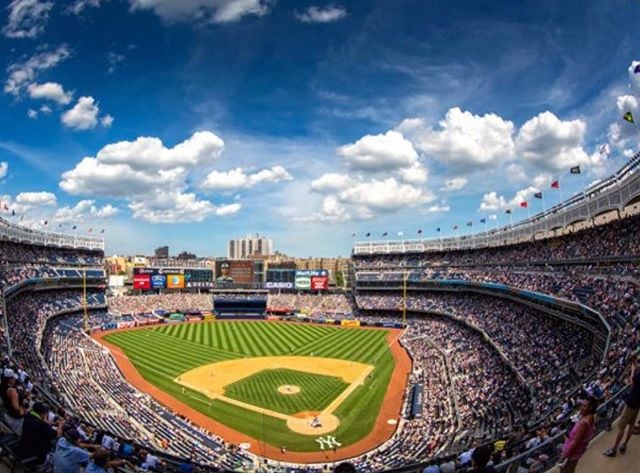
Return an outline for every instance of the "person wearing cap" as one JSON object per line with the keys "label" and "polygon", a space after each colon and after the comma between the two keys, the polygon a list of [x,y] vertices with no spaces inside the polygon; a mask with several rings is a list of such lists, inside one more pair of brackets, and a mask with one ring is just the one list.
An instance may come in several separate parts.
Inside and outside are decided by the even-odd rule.
{"label": "person wearing cap", "polygon": [[36,457],[36,465],[41,465],[45,463],[49,452],[51,451],[53,441],[62,434],[63,422],[59,422],[55,427],[46,421],[47,414],[49,410],[47,406],[41,402],[35,402],[30,413],[25,416],[23,424],[23,431],[18,448],[18,452],[21,458],[25,458]]}
{"label": "person wearing cap", "polygon": [[22,435],[23,418],[25,413],[22,406],[23,400],[17,388],[18,375],[10,368],[6,368],[3,372],[2,381],[0,384],[0,395],[4,408],[3,416],[4,420],[14,433],[18,435]]}
{"label": "person wearing cap", "polygon": [[99,447],[94,445],[85,445],[80,443],[81,437],[75,428],[66,428],[63,435],[56,444],[56,448],[53,457],[53,473],[78,473],[81,467],[87,466],[91,458],[91,454],[82,447],[94,449]]}

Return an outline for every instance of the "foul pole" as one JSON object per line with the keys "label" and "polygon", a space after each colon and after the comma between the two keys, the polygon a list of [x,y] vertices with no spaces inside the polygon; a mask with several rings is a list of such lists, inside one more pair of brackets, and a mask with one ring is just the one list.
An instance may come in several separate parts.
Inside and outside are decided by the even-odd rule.
{"label": "foul pole", "polygon": [[87,308],[87,296],[86,273],[86,268],[84,268],[83,271],[83,298],[84,320],[84,331],[86,332],[90,331],[89,330],[88,311]]}

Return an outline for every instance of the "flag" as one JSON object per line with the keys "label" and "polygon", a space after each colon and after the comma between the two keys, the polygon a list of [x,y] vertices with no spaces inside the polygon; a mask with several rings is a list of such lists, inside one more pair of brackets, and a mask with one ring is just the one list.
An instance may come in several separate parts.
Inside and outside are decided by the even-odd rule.
{"label": "flag", "polygon": [[454,225],[453,228],[455,230],[459,229],[458,228],[458,225]]}
{"label": "flag", "polygon": [[556,180],[551,183],[550,187],[555,189],[559,189],[560,187],[559,181]]}
{"label": "flag", "polygon": [[418,229],[417,232],[418,234],[422,234],[422,229]]}
{"label": "flag", "polygon": [[542,199],[543,197],[543,196],[542,192],[538,192],[534,194],[534,197],[538,199]]}
{"label": "flag", "polygon": [[600,146],[599,151],[600,155],[607,155],[607,157],[610,153],[610,148],[608,143],[604,143],[604,144]]}
{"label": "flag", "polygon": [[520,207],[524,208],[528,208],[528,202],[524,201],[520,203]]}
{"label": "flag", "polygon": [[72,230],[76,230],[77,229],[77,225],[74,225],[72,228]]}
{"label": "flag", "polygon": [[506,214],[511,214],[512,212],[512,210],[511,209],[507,209],[506,212]]}
{"label": "flag", "polygon": [[573,174],[579,174],[581,173],[580,166],[576,166],[571,168],[570,169],[570,173]]}
{"label": "flag", "polygon": [[628,122],[633,124],[634,122],[635,124],[634,118],[632,112],[628,111],[630,112],[626,112],[623,116],[623,119]]}
{"label": "flag", "polygon": [[368,231],[365,235],[365,237],[370,237],[371,235],[370,231],[369,233]]}
{"label": "flag", "polygon": [[91,228],[89,228],[88,231],[88,233],[91,233],[93,229]]}
{"label": "flag", "polygon": [[640,63],[638,64],[634,67],[634,73],[636,74],[640,73]]}
{"label": "flag", "polygon": [[24,219],[24,215],[21,215],[20,220],[21,221],[25,220]]}
{"label": "flag", "polygon": [[441,228],[439,226],[436,230],[437,232],[441,232]]}
{"label": "flag", "polygon": [[399,231],[397,234],[397,236],[403,236],[404,234],[404,232],[403,231]]}
{"label": "flag", "polygon": [[13,209],[11,214],[13,215],[11,216],[15,216],[15,209]]}
{"label": "flag", "polygon": [[486,223],[486,219],[485,218],[481,218],[483,219],[480,219],[480,223],[486,224],[484,223]]}
{"label": "flag", "polygon": [[62,223],[60,223],[58,227],[58,228],[62,228]]}
{"label": "flag", "polygon": [[47,225],[48,224],[48,220],[45,220],[43,223],[43,225]]}
{"label": "flag", "polygon": [[388,232],[385,232],[381,235],[384,237],[388,236]]}
{"label": "flag", "polygon": [[106,233],[105,232],[105,229],[103,229],[99,232],[102,234]]}
{"label": "flag", "polygon": [[470,227],[474,226],[473,225],[473,222],[472,221],[468,221],[466,225]]}

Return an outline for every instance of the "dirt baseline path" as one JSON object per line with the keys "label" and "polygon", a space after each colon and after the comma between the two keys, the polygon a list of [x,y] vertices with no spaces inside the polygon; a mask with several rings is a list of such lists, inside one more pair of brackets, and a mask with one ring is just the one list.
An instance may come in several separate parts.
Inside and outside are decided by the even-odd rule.
{"label": "dirt baseline path", "polygon": [[[100,332],[92,334],[92,338],[109,349],[124,378],[139,390],[149,394],[158,402],[175,412],[188,418],[195,424],[233,444],[250,443],[250,452],[273,460],[294,463],[322,463],[333,462],[358,456],[367,453],[391,438],[398,425],[387,423],[389,419],[400,420],[405,388],[411,371],[411,359],[398,340],[403,330],[384,328],[388,332],[387,339],[391,353],[395,361],[395,367],[373,428],[364,438],[350,445],[333,450],[325,450],[313,452],[281,452],[280,448],[272,446],[233,429],[207,416],[182,402],[145,380],[125,354],[123,350],[104,339],[106,335],[117,332],[152,328],[153,325]],[[297,322],[256,321],[253,323],[295,323]],[[382,328],[372,327],[359,327],[364,330],[381,330]],[[210,323],[208,322],[188,322],[192,323]],[[215,323],[229,323],[224,321]]]}

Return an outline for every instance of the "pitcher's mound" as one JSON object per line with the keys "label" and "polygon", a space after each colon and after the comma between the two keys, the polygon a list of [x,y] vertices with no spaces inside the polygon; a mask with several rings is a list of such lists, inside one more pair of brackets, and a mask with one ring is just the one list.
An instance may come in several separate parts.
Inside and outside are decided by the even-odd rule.
{"label": "pitcher's mound", "polygon": [[295,385],[282,385],[277,388],[277,391],[281,394],[287,395],[291,395],[298,394],[300,391],[300,387]]}

